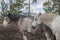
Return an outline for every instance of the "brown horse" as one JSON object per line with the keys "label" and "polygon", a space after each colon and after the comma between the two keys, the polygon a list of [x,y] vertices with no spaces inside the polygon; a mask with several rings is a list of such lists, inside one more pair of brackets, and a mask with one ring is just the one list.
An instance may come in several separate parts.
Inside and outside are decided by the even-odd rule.
{"label": "brown horse", "polygon": [[33,17],[23,16],[25,15],[20,15],[16,14],[18,15],[8,13],[4,18],[3,25],[3,27],[7,27],[9,23],[10,24],[12,21],[15,25],[16,23],[16,27],[17,25],[18,27],[22,33],[23,35],[23,39],[26,40],[27,40],[26,36],[24,35],[24,31],[28,31],[29,32],[31,27],[30,27],[33,20]]}

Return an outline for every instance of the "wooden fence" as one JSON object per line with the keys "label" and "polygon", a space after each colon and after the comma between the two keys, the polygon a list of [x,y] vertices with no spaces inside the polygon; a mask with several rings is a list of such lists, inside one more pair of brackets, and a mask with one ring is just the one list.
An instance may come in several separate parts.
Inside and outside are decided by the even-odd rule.
{"label": "wooden fence", "polygon": [[[8,27],[3,27],[1,24],[0,26],[0,40],[23,40],[23,38],[22,34],[19,30],[17,26],[13,26],[11,25]],[[45,40],[47,39],[43,36],[45,35],[37,34],[36,35],[31,33],[25,32],[26,37],[27,35],[28,40]]]}

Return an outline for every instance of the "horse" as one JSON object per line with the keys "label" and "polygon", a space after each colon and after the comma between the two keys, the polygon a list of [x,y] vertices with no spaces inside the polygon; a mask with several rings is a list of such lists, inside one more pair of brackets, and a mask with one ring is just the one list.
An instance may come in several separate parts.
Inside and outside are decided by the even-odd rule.
{"label": "horse", "polygon": [[37,26],[31,26],[33,30],[34,28],[34,32],[32,29],[31,32],[35,33],[39,33],[46,36],[47,40],[56,40],[56,38],[54,34],[53,33],[52,29],[42,22],[41,23],[36,25]]}
{"label": "horse", "polygon": [[29,17],[24,15],[18,15],[20,14],[15,15],[15,14],[8,13],[4,18],[3,25],[3,27],[7,27],[10,23],[14,23],[17,27],[18,25],[19,30],[21,31],[23,35],[23,39],[26,40],[27,40],[27,38],[24,34],[24,31],[28,31],[29,33],[30,29],[30,26],[33,20],[33,17]]}
{"label": "horse", "polygon": [[[45,25],[47,25],[48,27],[51,28],[52,31],[53,31],[53,34],[55,35],[57,40],[58,40],[58,37],[57,36],[59,36],[58,32],[57,32],[58,30],[56,28],[57,28],[58,25],[57,26],[53,26],[53,25],[56,25],[56,22],[57,22],[59,15],[56,14],[41,14],[41,15],[38,15],[34,17],[35,20],[32,22],[32,27],[34,27],[35,29],[36,25],[41,24],[43,22]],[[57,20],[56,20],[56,17],[57,17]],[[56,22],[54,22],[54,19]],[[60,27],[58,27],[59,29]],[[55,27],[57,27],[55,28]],[[56,31],[55,31],[56,30]],[[60,31],[59,32],[60,32]],[[51,34],[50,34],[51,35]]]}
{"label": "horse", "polygon": [[54,19],[55,18],[60,15],[56,14],[54,14],[46,13],[48,14],[44,13],[46,14],[37,14],[34,18],[35,20],[34,21],[38,20],[36,21],[41,21],[46,24],[46,25],[51,26],[51,24]]}
{"label": "horse", "polygon": [[52,22],[52,28],[51,28],[56,36],[57,40],[60,40],[60,16],[58,16],[55,18],[54,19]]}

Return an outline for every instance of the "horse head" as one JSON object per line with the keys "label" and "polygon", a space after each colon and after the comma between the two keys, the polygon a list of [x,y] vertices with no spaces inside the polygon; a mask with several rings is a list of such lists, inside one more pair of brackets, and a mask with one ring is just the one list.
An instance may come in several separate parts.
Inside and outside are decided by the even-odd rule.
{"label": "horse head", "polygon": [[40,17],[41,13],[40,13],[34,17],[34,21],[32,23],[32,27],[34,30],[37,24],[41,24]]}

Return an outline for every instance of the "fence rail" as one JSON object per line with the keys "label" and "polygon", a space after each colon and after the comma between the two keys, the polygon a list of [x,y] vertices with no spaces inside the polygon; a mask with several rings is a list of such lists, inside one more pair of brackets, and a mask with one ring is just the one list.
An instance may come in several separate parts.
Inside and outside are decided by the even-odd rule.
{"label": "fence rail", "polygon": [[[14,26],[16,25],[11,25],[8,27],[3,27],[1,23],[0,26],[0,40],[23,40],[23,36],[21,32],[19,31],[18,27]],[[31,33],[25,32],[25,36],[26,35],[28,40],[46,40],[46,37],[45,36],[41,34],[37,34],[37,35]]]}
{"label": "fence rail", "polygon": [[3,25],[2,27],[0,23],[0,40],[23,40],[22,34],[21,33],[17,27],[8,27],[4,28]]}

